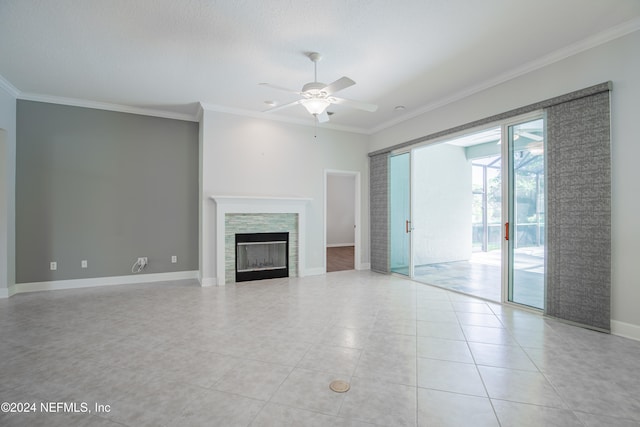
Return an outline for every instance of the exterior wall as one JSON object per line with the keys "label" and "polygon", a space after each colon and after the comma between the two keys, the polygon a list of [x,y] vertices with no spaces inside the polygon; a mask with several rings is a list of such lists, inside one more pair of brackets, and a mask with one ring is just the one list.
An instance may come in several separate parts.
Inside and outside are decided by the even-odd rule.
{"label": "exterior wall", "polygon": [[413,213],[414,263],[417,266],[428,264],[468,260],[471,256],[472,246],[471,208],[472,204],[471,171],[471,164],[466,158],[464,148],[445,144],[439,144],[415,150],[413,178],[415,189]]}

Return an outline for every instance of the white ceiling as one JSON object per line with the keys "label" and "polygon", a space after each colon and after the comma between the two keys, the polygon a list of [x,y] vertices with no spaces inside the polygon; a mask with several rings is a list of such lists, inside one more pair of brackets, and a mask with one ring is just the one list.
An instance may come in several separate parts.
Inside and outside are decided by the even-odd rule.
{"label": "white ceiling", "polygon": [[[318,80],[329,83],[346,74],[358,84],[342,91],[339,96],[379,104],[378,112],[368,113],[333,105],[330,125],[368,133],[413,116],[433,106],[480,89],[567,53],[640,28],[640,0],[335,0],[311,1],[297,0],[0,0],[0,74],[27,99],[48,96],[140,107],[195,116],[200,101],[210,108],[252,115],[261,114],[268,99],[283,103],[295,100],[297,96],[258,85],[261,81],[296,89],[313,80],[313,65],[303,53],[316,50],[324,56],[318,64]],[[302,106],[297,106],[269,114],[283,119],[312,121]],[[407,107],[403,112],[393,111],[398,104]]]}

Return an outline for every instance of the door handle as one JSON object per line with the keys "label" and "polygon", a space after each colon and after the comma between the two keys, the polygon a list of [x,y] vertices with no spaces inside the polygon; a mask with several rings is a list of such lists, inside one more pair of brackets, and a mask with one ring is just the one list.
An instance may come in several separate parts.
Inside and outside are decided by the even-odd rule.
{"label": "door handle", "polygon": [[509,241],[509,224],[507,221],[505,224],[505,240]]}
{"label": "door handle", "polygon": [[411,221],[407,220],[405,222],[405,229],[406,233],[408,233],[412,230],[410,230],[410,225],[409,227],[410,222]]}

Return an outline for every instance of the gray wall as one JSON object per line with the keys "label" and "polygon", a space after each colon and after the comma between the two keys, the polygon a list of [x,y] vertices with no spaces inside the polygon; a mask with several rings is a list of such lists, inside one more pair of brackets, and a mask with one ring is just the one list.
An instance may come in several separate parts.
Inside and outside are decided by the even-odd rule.
{"label": "gray wall", "polygon": [[[84,108],[19,100],[17,104],[16,205],[16,283],[127,275],[136,259],[145,256],[150,258],[146,273],[198,270],[198,123]],[[49,271],[50,260],[58,263],[57,271]],[[88,269],[81,269],[81,260],[88,260]],[[179,257],[176,264],[171,263],[171,255]]]}

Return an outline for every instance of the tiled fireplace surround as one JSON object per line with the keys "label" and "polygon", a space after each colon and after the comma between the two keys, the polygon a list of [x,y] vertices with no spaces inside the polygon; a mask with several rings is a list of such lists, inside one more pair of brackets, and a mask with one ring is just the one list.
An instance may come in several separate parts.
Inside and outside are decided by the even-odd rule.
{"label": "tiled fireplace surround", "polygon": [[272,232],[289,232],[290,245],[289,258],[290,277],[303,276],[305,269],[305,255],[306,205],[312,200],[308,198],[302,198],[231,196],[211,196],[216,206],[216,281],[218,285],[235,282],[235,233]]}

